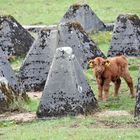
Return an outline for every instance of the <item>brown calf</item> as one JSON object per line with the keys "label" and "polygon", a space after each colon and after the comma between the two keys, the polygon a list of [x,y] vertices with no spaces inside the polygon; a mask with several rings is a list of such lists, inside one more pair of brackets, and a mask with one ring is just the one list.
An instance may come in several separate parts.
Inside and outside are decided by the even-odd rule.
{"label": "brown calf", "polygon": [[[93,60],[91,60],[89,61],[89,65],[92,69],[93,67],[93,71],[96,77],[96,79],[98,86],[98,98],[102,100],[102,98],[105,102],[108,98],[109,85],[111,81],[114,82],[115,86],[114,96],[118,96],[118,92],[120,87],[121,81],[120,77],[124,78],[127,84],[130,89],[131,96],[133,97],[135,96],[134,91],[133,82],[128,70],[128,62],[125,56],[121,55],[123,56],[117,56],[112,58],[106,59],[101,58],[103,57],[98,57]],[[102,91],[104,91],[104,95],[103,96]]]}

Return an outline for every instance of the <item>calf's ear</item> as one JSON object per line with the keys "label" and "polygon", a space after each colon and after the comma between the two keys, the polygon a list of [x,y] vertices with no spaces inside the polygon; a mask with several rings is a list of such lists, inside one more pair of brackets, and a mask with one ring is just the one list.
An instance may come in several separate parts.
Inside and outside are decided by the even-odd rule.
{"label": "calf's ear", "polygon": [[106,66],[110,66],[110,61],[109,60],[105,60],[103,64]]}
{"label": "calf's ear", "polygon": [[94,60],[91,60],[88,62],[89,68],[93,68],[94,66]]}

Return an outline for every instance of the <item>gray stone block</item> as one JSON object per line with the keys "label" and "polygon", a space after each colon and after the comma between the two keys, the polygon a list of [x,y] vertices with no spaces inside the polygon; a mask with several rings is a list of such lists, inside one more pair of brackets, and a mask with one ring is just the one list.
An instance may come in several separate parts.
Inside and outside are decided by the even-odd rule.
{"label": "gray stone block", "polygon": [[58,47],[70,46],[73,50],[73,51],[77,58],[80,64],[83,68],[83,69],[87,69],[88,62],[89,60],[94,58],[98,56],[105,57],[104,55],[98,47],[96,43],[88,37],[87,33],[84,30],[81,26],[80,24],[76,23],[65,23],[67,24],[62,24],[59,26],[59,30],[60,38],[58,43]]}
{"label": "gray stone block", "polygon": [[10,103],[12,103],[14,101],[15,93],[16,93],[13,87],[9,84],[8,80],[4,77],[0,77],[0,113],[4,113],[2,112],[8,111]]}
{"label": "gray stone block", "polygon": [[44,29],[40,32],[38,37],[36,41],[35,41],[26,57],[24,62],[20,69],[19,75],[19,79],[21,83],[25,86],[26,90],[30,91],[31,90],[35,91],[39,90],[43,90],[44,86],[50,67],[56,48],[62,47],[65,46],[70,46],[73,50],[81,66],[85,69],[87,68],[87,64],[88,60],[96,57],[99,56],[105,57],[104,55],[97,46],[87,35],[83,30],[83,28],[79,25],[81,24],[73,23],[66,23],[68,24],[61,25],[55,30],[48,30]]}
{"label": "gray stone block", "polygon": [[140,19],[135,15],[130,15],[126,14],[128,15],[120,15],[118,16],[114,27],[112,40],[111,43],[108,53],[108,56],[113,56],[120,55],[133,56],[140,57]]}
{"label": "gray stone block", "polygon": [[79,22],[82,26],[84,30],[88,33],[100,31],[106,30],[106,26],[105,25],[97,16],[89,6],[90,5],[85,4],[81,5],[76,4],[78,5],[72,5],[65,14],[60,22],[60,23],[75,22]]}
{"label": "gray stone block", "polygon": [[34,40],[34,39],[20,24],[11,16],[0,16],[0,46],[8,58],[14,55],[15,56],[21,56],[26,54],[31,46]]}
{"label": "gray stone block", "polygon": [[17,83],[15,74],[10,65],[7,59],[6,58],[6,57],[1,48],[0,49],[0,77],[4,77],[8,80],[9,84],[16,88]]}
{"label": "gray stone block", "polygon": [[21,87],[21,90],[20,87],[18,83],[15,75],[8,61],[9,60],[7,60],[5,55],[1,49],[0,47],[0,113],[4,112],[2,111],[7,111],[11,102],[14,102],[14,99],[17,98],[18,95],[22,95],[22,93],[26,96],[24,91],[24,94]]}
{"label": "gray stone block", "polygon": [[136,94],[136,99],[135,112],[135,117],[138,116],[140,117],[140,74],[139,72],[138,82]]}
{"label": "gray stone block", "polygon": [[43,90],[47,77],[50,67],[52,60],[54,56],[55,50],[57,46],[58,35],[58,31],[56,30],[49,30],[43,29],[39,34],[38,38],[36,39],[27,55],[24,60],[23,64],[20,69],[19,74],[19,82],[25,87],[26,91],[34,91]]}
{"label": "gray stone block", "polygon": [[57,48],[55,56],[52,63],[48,76],[40,103],[37,111],[37,115],[39,118],[46,117],[56,117],[69,115],[73,115],[84,114],[93,113],[97,107],[97,101],[93,93],[86,80],[82,71],[82,69],[74,54],[72,52],[72,48],[68,47]]}

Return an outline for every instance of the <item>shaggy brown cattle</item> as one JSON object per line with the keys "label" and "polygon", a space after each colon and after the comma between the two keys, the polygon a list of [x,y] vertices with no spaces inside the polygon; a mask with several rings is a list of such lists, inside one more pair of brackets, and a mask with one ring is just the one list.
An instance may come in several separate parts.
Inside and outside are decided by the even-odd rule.
{"label": "shaggy brown cattle", "polygon": [[[99,99],[103,99],[105,102],[108,98],[109,85],[111,81],[114,82],[115,86],[114,96],[118,96],[119,86],[120,88],[121,81],[120,77],[124,78],[127,84],[130,89],[131,96],[133,97],[135,96],[134,91],[133,82],[128,70],[128,62],[126,57],[122,55],[123,56],[117,56],[112,58],[106,59],[104,59],[100,57],[98,57],[94,59],[89,61],[89,65],[92,69],[93,67],[93,71],[96,77],[96,79],[98,86],[98,97]],[[104,91],[104,95],[103,96],[102,91]]]}

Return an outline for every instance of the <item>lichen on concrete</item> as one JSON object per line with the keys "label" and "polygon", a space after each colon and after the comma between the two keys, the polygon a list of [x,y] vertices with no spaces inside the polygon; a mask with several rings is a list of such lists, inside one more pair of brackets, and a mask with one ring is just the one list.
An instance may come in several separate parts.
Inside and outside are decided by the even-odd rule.
{"label": "lichen on concrete", "polygon": [[20,84],[18,83],[15,75],[8,61],[9,60],[7,60],[5,55],[1,49],[0,47],[0,113],[5,112],[3,111],[8,111],[10,104],[17,100],[20,96],[21,98],[26,100],[27,99],[28,101],[28,98],[25,92],[24,93],[24,89],[22,89],[22,85],[18,85]]}
{"label": "lichen on concrete", "polygon": [[133,56],[140,57],[140,19],[135,15],[131,15],[128,14],[124,15],[119,15],[117,18],[114,28],[111,44],[108,52],[108,56],[113,56],[120,55]]}
{"label": "lichen on concrete", "polygon": [[136,99],[135,112],[135,117],[140,117],[140,74],[139,72],[138,82],[136,94]]}
{"label": "lichen on concrete", "polygon": [[64,24],[60,24],[58,28],[59,30],[60,38],[58,43],[58,47],[62,47],[69,46],[73,49],[74,54],[75,54],[80,64],[83,68],[83,69],[87,69],[88,62],[89,60],[94,58],[98,56],[105,57],[104,55],[98,47],[96,43],[88,37],[87,33],[84,31],[80,25],[81,24],[73,23],[68,23]]}
{"label": "lichen on concrete", "polygon": [[93,41],[88,37],[86,32],[83,31],[83,29],[80,24],[76,23],[67,23],[63,25],[59,25],[58,29],[49,30],[44,28],[40,32],[38,37],[32,46],[24,61],[24,62],[20,69],[19,75],[19,79],[20,83],[24,86],[27,91],[39,91],[43,90],[47,77],[50,67],[56,48],[67,46],[73,47],[72,48],[80,64],[83,68],[83,69],[87,69],[88,62],[89,60],[98,56],[105,57],[103,53],[101,51],[97,46],[94,41]]}
{"label": "lichen on concrete", "polygon": [[77,60],[75,56],[72,52],[72,49],[68,47],[62,48],[64,47],[56,49],[56,53],[52,63],[48,76],[40,103],[37,111],[37,115],[39,118],[46,117],[56,117],[70,115],[86,114],[86,115],[94,112],[97,108],[97,101],[91,89],[86,80],[82,71],[82,69]]}
{"label": "lichen on concrete", "polygon": [[23,64],[20,69],[19,74],[19,82],[25,87],[26,91],[38,91],[43,90],[45,84],[52,60],[54,55],[55,49],[57,47],[58,31],[56,30],[49,30],[44,29],[42,30],[41,30],[38,37],[33,44],[25,59]]}
{"label": "lichen on concrete", "polygon": [[0,16],[0,46],[2,50],[3,50],[7,57],[8,58],[9,58],[14,55],[15,56],[22,56],[26,54],[31,46],[34,40],[34,38],[15,20],[13,16],[7,15],[9,16]]}
{"label": "lichen on concrete", "polygon": [[92,10],[89,6],[90,5],[85,4],[81,5],[80,4],[76,4],[71,6],[70,7],[61,20],[60,23],[75,22],[79,22],[82,26],[84,30],[88,33],[102,31],[102,30],[106,30],[106,26],[105,25],[97,16]]}

